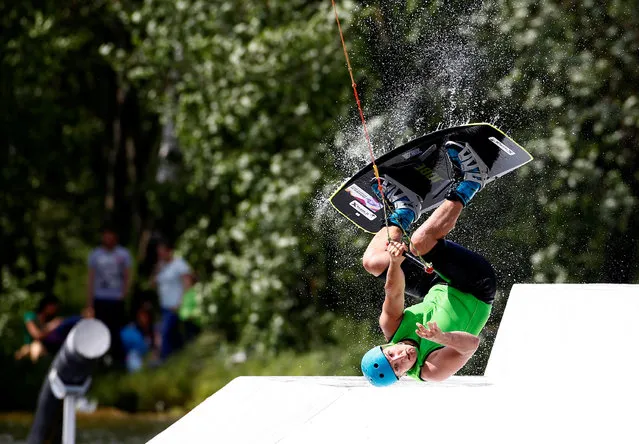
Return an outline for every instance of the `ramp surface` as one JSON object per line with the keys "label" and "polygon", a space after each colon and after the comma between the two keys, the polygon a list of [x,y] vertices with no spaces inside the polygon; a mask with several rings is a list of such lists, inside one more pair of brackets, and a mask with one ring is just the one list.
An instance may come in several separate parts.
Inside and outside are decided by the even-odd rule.
{"label": "ramp surface", "polygon": [[578,285],[574,284],[519,284],[513,286],[491,353],[485,374],[492,380],[501,382],[531,380],[543,381],[560,379],[592,381],[604,377],[612,369],[616,377],[625,375],[636,376],[639,368],[639,285],[599,284]]}
{"label": "ramp surface", "polygon": [[515,285],[511,294],[488,365],[486,377],[454,377],[441,384],[421,383],[404,379],[391,387],[380,389],[369,386],[362,377],[241,377],[234,380],[150,442],[154,444],[223,442],[228,443],[388,443],[404,442],[471,443],[637,442],[639,435],[633,404],[639,394],[638,378],[632,373],[637,371],[637,349],[639,342],[639,285]]}

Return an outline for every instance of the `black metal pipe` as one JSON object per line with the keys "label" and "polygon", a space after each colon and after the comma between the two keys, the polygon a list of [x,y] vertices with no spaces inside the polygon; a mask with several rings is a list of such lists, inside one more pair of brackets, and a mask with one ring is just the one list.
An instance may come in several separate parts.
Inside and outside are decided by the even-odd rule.
{"label": "black metal pipe", "polygon": [[67,337],[64,344],[54,359],[49,371],[43,383],[39,396],[33,423],[27,440],[28,444],[40,444],[46,442],[61,442],[63,422],[63,401],[66,394],[73,391],[76,395],[82,392],[88,385],[96,361],[106,353],[110,345],[110,337],[109,330],[101,321],[94,319],[86,319],[79,322],[71,331]]}

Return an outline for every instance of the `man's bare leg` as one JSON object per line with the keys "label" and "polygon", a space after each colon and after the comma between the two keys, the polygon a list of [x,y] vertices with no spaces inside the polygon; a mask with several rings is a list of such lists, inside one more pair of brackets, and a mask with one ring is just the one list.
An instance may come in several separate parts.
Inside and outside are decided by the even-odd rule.
{"label": "man's bare leg", "polygon": [[[434,247],[438,240],[443,238],[454,228],[458,218],[464,207],[460,202],[448,200],[445,200],[443,204],[434,211],[431,215],[415,232],[411,238],[411,253],[421,256],[427,253]],[[378,276],[384,272],[389,266],[389,256],[386,250],[388,239],[387,231],[384,227],[374,236],[366,250],[363,257],[363,266],[371,275]],[[389,228],[391,239],[395,241],[401,241],[402,237],[402,230],[396,226],[390,226]]]}
{"label": "man's bare leg", "polygon": [[430,216],[413,234],[411,238],[411,252],[416,255],[420,256],[426,254],[436,245],[437,241],[445,237],[454,228],[460,214],[464,207],[461,202],[449,200],[445,200],[443,204],[434,211]]}
{"label": "man's bare leg", "polygon": [[392,241],[400,241],[402,238],[402,230],[396,226],[389,226],[389,231],[384,227],[376,234],[369,244],[363,256],[363,266],[369,273],[375,276],[378,276],[384,272],[389,266],[390,258],[387,251],[388,237],[389,233]]}

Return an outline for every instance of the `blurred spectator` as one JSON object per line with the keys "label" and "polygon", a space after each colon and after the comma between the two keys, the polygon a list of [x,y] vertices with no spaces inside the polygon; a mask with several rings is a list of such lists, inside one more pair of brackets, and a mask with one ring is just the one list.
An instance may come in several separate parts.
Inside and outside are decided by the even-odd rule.
{"label": "blurred spectator", "polygon": [[181,258],[174,256],[174,248],[171,242],[162,239],[157,246],[158,262],[156,268],[156,272],[153,282],[157,287],[162,316],[160,331],[161,338],[160,351],[160,359],[164,360],[182,344],[179,332],[179,320],[177,312],[180,307],[185,291],[189,289],[191,284],[189,265]]}
{"label": "blurred spectator", "polygon": [[197,293],[194,285],[197,281],[197,276],[193,273],[185,274],[185,286],[186,290],[183,295],[182,302],[179,311],[179,319],[183,322],[184,332],[184,342],[189,342],[199,334],[201,329],[200,327],[199,310],[197,299]]}
{"label": "blurred spectator", "polygon": [[130,288],[131,276],[131,257],[128,250],[118,244],[118,237],[114,229],[109,226],[105,226],[102,231],[102,244],[91,252],[88,262],[89,271],[88,276],[88,306],[94,309],[95,317],[103,322],[108,328],[111,334],[111,344],[110,355],[117,364],[122,364],[124,360],[124,354],[120,337],[120,332],[125,322],[125,299]]}
{"label": "blurred spectator", "polygon": [[139,306],[135,312],[134,320],[122,329],[120,335],[126,356],[126,364],[128,372],[135,372],[139,370],[143,367],[144,359],[149,352],[155,352],[155,333],[153,315],[153,308],[150,302],[144,302]]}
{"label": "blurred spectator", "polygon": [[54,296],[46,296],[41,299],[35,312],[31,311],[24,314],[24,344],[15,354],[15,359],[20,359],[29,356],[34,363],[43,355],[56,353],[62,345],[68,334],[73,327],[81,318],[81,316],[72,316],[65,319],[57,316],[59,305],[59,300]]}

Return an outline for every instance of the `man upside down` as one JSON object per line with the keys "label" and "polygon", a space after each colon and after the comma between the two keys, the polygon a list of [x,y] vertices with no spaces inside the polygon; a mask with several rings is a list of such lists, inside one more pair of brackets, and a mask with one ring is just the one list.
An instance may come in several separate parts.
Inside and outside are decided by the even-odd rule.
{"label": "man upside down", "polygon": [[[391,177],[384,176],[382,185],[383,197],[394,210],[389,218],[389,227],[379,231],[368,246],[363,258],[363,265],[368,272],[385,279],[385,296],[379,323],[388,344],[374,347],[363,356],[361,367],[364,375],[374,386],[386,386],[397,382],[403,374],[424,381],[443,381],[461,369],[473,355],[479,346],[479,334],[489,318],[496,289],[495,271],[484,257],[444,238],[453,229],[462,210],[485,184],[480,180],[481,166],[468,146],[448,141],[445,147],[458,176],[457,185],[452,187],[445,201],[411,236],[410,249],[401,242],[402,236],[420,213],[419,200],[413,193]],[[424,298],[420,303],[404,309],[405,293]],[[435,274],[427,274],[419,261],[420,255],[423,262],[432,264]],[[382,198],[375,181],[372,189]]]}

